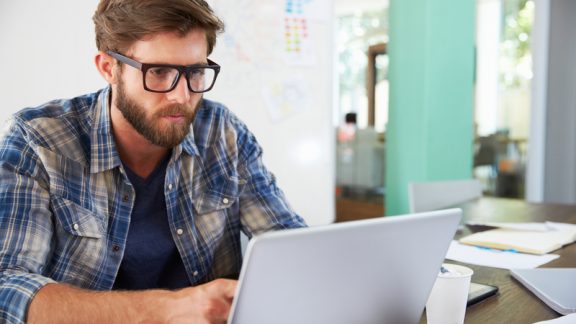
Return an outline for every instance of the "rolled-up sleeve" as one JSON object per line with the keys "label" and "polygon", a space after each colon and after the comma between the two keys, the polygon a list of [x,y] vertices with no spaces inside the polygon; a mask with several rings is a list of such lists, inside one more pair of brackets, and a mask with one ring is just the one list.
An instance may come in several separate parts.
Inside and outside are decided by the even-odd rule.
{"label": "rolled-up sleeve", "polygon": [[40,288],[49,283],[55,282],[46,277],[36,274],[28,273],[24,271],[3,271],[0,275],[0,322],[5,323],[25,323],[28,307],[32,299]]}
{"label": "rolled-up sleeve", "polygon": [[0,137],[0,323],[25,323],[28,306],[32,299],[42,286],[55,281],[42,275],[45,262],[50,251],[53,226],[49,209],[49,196],[46,186],[44,172],[28,142],[24,129],[16,121],[12,120],[6,124]]}

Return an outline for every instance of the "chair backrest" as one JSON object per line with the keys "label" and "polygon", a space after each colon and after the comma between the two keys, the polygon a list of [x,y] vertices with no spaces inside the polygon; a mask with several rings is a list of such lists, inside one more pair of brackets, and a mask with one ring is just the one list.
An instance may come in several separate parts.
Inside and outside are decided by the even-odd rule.
{"label": "chair backrest", "polygon": [[410,213],[436,210],[454,206],[454,205],[478,198],[482,196],[482,185],[478,179],[468,179],[466,180],[434,181],[435,182],[413,182],[408,185],[409,191],[409,201]]}
{"label": "chair backrest", "polygon": [[498,147],[498,143],[497,138],[494,134],[489,136],[481,137],[478,140],[478,147],[475,153],[474,158],[474,167],[481,166],[491,166],[495,167],[497,163]]}

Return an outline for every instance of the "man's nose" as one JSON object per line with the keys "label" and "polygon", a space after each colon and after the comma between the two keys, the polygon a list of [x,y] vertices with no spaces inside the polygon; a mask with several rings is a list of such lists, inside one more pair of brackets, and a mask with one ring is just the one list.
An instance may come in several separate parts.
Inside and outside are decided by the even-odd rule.
{"label": "man's nose", "polygon": [[182,104],[188,103],[190,99],[190,92],[188,88],[186,77],[185,74],[181,75],[175,88],[171,91],[167,93],[169,100]]}

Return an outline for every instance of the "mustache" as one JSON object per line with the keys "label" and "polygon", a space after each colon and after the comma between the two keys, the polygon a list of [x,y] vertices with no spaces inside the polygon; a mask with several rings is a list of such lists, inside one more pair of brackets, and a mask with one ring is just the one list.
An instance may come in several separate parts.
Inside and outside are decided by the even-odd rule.
{"label": "mustache", "polygon": [[156,116],[161,117],[179,115],[189,116],[193,115],[195,108],[187,105],[176,104],[166,106],[156,113]]}

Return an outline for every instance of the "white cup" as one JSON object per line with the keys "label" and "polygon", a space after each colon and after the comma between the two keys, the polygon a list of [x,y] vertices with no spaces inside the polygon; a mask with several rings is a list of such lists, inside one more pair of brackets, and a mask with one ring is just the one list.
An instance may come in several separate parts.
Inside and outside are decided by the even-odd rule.
{"label": "white cup", "polygon": [[443,264],[442,269],[437,278],[428,299],[426,306],[426,315],[428,324],[460,324],[464,323],[467,300],[473,270],[463,266],[451,264]]}

